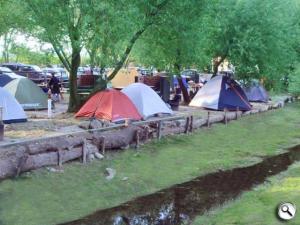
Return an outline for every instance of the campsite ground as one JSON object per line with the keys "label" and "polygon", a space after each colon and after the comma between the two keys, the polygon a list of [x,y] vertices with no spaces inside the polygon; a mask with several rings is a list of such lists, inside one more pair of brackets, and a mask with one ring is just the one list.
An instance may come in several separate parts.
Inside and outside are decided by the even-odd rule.
{"label": "campsite ground", "polygon": [[[154,141],[143,146],[139,151],[130,150],[109,153],[103,161],[94,161],[90,164],[84,165],[75,162],[64,166],[64,170],[55,173],[43,168],[34,172],[23,174],[20,178],[5,180],[0,183],[0,225],[23,224],[26,220],[26,225],[53,224],[82,217],[98,209],[114,206],[138,196],[151,193],[174,184],[186,181],[210,172],[248,165],[261,161],[263,156],[279,154],[287,147],[300,143],[300,109],[300,104],[296,103],[281,109],[243,118],[237,121],[233,121],[226,126],[222,124],[215,125],[210,129],[201,129],[191,135],[181,135],[165,138],[158,142]],[[214,220],[211,216],[198,218],[199,225],[204,221],[208,224],[217,223],[228,216],[226,221],[231,222],[228,215],[241,207],[246,207],[253,198],[260,197],[252,207],[258,207],[253,213],[253,222],[257,215],[261,216],[260,212],[264,210],[265,205],[272,207],[280,196],[273,197],[266,189],[275,190],[281,181],[289,185],[289,181],[295,177],[299,167],[295,165],[292,170],[272,178],[275,187],[270,185],[259,187],[253,192],[246,193],[236,202],[230,202],[228,207],[213,212],[221,215]],[[108,166],[116,170],[116,175],[113,179],[108,181],[103,173]],[[234,219],[239,225],[239,221],[248,221],[250,213],[243,212],[235,216]],[[296,189],[300,190],[298,183],[294,183]],[[264,216],[274,217],[274,214]],[[288,196],[284,192],[283,197]],[[260,200],[264,203],[260,205]]]}
{"label": "campsite ground", "polygon": [[[15,124],[5,125],[5,140],[3,144],[29,138],[35,138],[55,135],[60,134],[67,132],[82,130],[80,127],[84,124],[86,120],[84,119],[79,120],[74,118],[74,114],[67,113],[68,101],[68,96],[66,93],[64,96],[64,100],[60,102],[55,104],[55,110],[53,110],[51,119],[48,118],[48,114],[47,110],[26,111],[28,118],[28,122],[26,123]],[[192,114],[198,117],[207,117],[207,110],[192,107],[184,106],[180,106],[179,111],[175,112],[176,115]],[[267,104],[257,104],[253,103],[255,109],[267,107]],[[211,115],[217,114],[221,114],[224,112],[211,111]],[[276,98],[282,99],[284,96],[277,96]]]}

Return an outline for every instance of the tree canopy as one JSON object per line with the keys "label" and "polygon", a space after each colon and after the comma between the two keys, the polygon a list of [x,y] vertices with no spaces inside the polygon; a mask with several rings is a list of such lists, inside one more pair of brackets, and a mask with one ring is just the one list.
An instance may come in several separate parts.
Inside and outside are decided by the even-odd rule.
{"label": "tree canopy", "polygon": [[[109,67],[114,68],[112,75],[107,79],[112,79],[128,60],[134,61],[135,64],[154,67],[177,74],[185,68],[195,68],[201,71],[212,69],[215,75],[218,71],[218,66],[226,59],[235,66],[236,78],[241,79],[263,79],[268,87],[275,87],[280,81],[282,77],[292,72],[299,61],[300,2],[296,0],[291,0],[288,5],[284,1],[272,0],[188,0],[184,1],[174,0],[113,0],[109,1],[93,0],[0,0],[1,5],[0,14],[0,34],[6,41],[12,40],[8,34],[14,29],[36,37],[42,42],[51,43],[53,50],[63,65],[70,73],[70,96],[69,111],[74,111],[80,104],[77,95],[77,70],[81,62],[83,48],[89,55],[91,67],[98,66],[103,69]],[[3,52],[3,59],[9,60],[7,53],[12,46],[17,46],[10,43]],[[95,88],[103,88],[108,80],[101,80],[105,83]]]}

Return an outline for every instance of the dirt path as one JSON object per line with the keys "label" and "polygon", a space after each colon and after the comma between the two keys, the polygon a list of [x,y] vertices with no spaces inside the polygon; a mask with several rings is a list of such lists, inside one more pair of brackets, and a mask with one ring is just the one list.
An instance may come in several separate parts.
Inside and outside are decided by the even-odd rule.
{"label": "dirt path", "polygon": [[[43,136],[50,136],[70,132],[82,130],[82,125],[87,123],[88,120],[81,119],[81,120],[74,118],[74,114],[65,112],[67,111],[67,100],[63,100],[62,102],[56,103],[55,110],[53,111],[53,115],[50,120],[47,115],[47,110],[33,111],[26,111],[28,118],[28,122],[24,123],[21,123],[5,125],[5,138],[2,144],[9,143],[21,140],[32,138],[37,138]],[[204,109],[186,106],[180,106],[179,111],[175,111],[175,115],[183,115],[192,114],[197,117],[207,117],[208,110]],[[260,110],[265,109],[274,104],[274,102],[269,102],[268,104],[262,103],[252,103],[254,109]],[[223,112],[215,111],[210,111],[211,115],[218,115],[223,114]],[[276,98],[276,101],[280,101],[280,99],[284,99],[283,95],[281,98]]]}

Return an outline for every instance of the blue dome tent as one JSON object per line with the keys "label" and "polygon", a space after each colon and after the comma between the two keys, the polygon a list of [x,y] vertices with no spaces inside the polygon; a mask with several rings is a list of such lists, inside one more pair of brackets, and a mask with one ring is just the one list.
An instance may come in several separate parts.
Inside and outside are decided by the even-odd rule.
{"label": "blue dome tent", "polygon": [[192,100],[189,105],[191,106],[202,107],[215,110],[223,110],[225,109],[230,110],[234,110],[238,109],[243,111],[247,111],[251,109],[251,106],[248,100],[246,95],[243,90],[236,81],[233,80],[226,76],[216,76],[206,83],[197,93]]}
{"label": "blue dome tent", "polygon": [[265,89],[260,83],[260,82],[256,80],[253,80],[247,84],[243,86],[243,88],[246,94],[249,101],[252,102],[267,102],[269,101],[269,97],[268,93]]}

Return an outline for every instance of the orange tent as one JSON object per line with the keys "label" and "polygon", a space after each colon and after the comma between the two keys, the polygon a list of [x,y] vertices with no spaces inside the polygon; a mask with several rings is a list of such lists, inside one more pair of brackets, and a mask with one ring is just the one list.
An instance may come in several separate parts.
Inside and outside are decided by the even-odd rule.
{"label": "orange tent", "polygon": [[134,105],[131,101],[126,95],[119,91],[112,89],[107,89],[97,93],[90,98],[82,107],[76,114],[75,117],[89,117],[87,118],[95,117],[95,118],[108,120],[113,122],[126,119],[140,120],[141,116]]}

